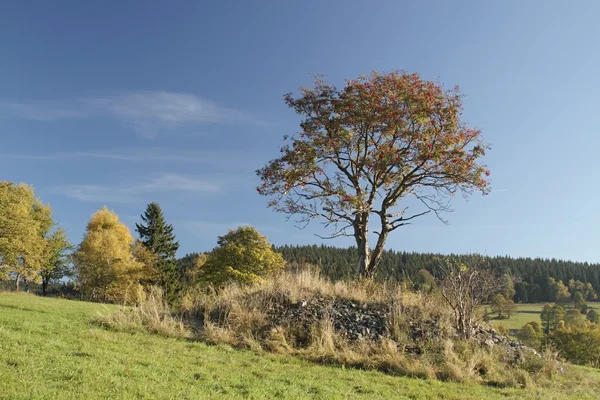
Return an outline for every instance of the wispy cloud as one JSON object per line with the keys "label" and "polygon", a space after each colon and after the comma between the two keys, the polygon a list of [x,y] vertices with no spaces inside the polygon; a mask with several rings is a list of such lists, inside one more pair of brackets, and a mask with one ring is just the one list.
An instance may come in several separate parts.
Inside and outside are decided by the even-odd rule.
{"label": "wispy cloud", "polygon": [[218,150],[202,151],[178,149],[158,148],[123,148],[117,149],[91,151],[78,151],[37,154],[17,153],[0,153],[0,158],[20,159],[31,160],[47,160],[56,161],[76,159],[88,159],[111,160],[130,162],[172,162],[206,164],[215,165],[220,164],[227,165],[236,164],[231,161],[236,160],[240,164],[246,164],[252,161],[251,155],[246,152],[234,150]]}
{"label": "wispy cloud", "polygon": [[127,203],[139,201],[142,194],[152,193],[166,191],[172,192],[179,191],[186,191],[201,194],[214,194],[222,191],[223,179],[205,178],[196,178],[188,177],[176,174],[161,174],[143,182],[135,184],[114,186],[108,185],[65,185],[54,188],[57,192],[62,193],[72,198],[83,201],[105,203]]}
{"label": "wispy cloud", "polygon": [[108,117],[130,126],[136,131],[144,136],[155,136],[161,131],[208,123],[233,125],[242,123],[265,124],[261,120],[247,112],[223,107],[210,100],[190,94],[159,91],[141,91],[106,97],[92,97],[68,100],[37,102],[0,101],[0,118],[18,118],[42,121],[53,121],[67,119],[97,117]]}
{"label": "wispy cloud", "polygon": [[51,121],[63,119],[69,119],[85,117],[87,113],[79,102],[74,102],[71,104],[51,101],[49,102],[25,103],[16,102],[0,101],[0,117],[5,118],[18,118],[35,120],[40,121]]}

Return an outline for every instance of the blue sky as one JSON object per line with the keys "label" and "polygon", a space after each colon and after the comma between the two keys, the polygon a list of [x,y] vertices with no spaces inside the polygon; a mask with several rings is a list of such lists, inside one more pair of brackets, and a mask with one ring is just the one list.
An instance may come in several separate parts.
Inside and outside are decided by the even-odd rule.
{"label": "blue sky", "polygon": [[[492,148],[485,160],[492,173],[493,194],[454,200],[448,226],[427,215],[392,235],[387,246],[398,250],[564,258],[600,263],[600,190],[597,184],[600,167],[597,109],[600,102],[599,2],[593,1],[439,1],[183,2],[124,1],[120,2],[2,2],[0,15],[0,179],[31,183],[42,200],[51,204],[57,222],[66,228],[73,241],[79,243],[90,215],[105,204],[132,228],[148,202],[158,200],[181,242],[180,254],[212,249],[218,235],[239,224],[253,224],[275,244],[321,243],[314,233],[326,233],[317,221],[303,231],[266,207],[266,199],[257,195],[255,170],[277,155],[283,135],[297,132],[299,119],[282,101],[282,95],[312,82],[309,73],[323,73],[336,85],[371,70],[420,72],[425,79],[438,79],[448,87],[458,84],[465,95],[465,121],[481,129]],[[338,239],[327,243],[346,247],[352,242]]]}

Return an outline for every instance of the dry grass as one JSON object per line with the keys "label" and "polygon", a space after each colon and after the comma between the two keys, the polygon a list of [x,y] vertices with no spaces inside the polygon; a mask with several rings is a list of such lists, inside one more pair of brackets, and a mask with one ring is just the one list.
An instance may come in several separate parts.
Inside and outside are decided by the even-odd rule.
{"label": "dry grass", "polygon": [[122,305],[114,313],[99,315],[98,322],[107,327],[119,329],[132,330],[137,330],[141,329],[164,336],[171,337],[183,337],[187,338],[192,337],[192,331],[185,326],[182,318],[174,315],[165,299],[164,300],[162,290],[152,287],[148,294],[140,290],[137,294],[137,299],[134,306]]}
{"label": "dry grass", "polygon": [[[490,350],[475,343],[455,339],[451,333],[451,314],[439,297],[406,291],[397,285],[379,284],[368,281],[332,282],[321,277],[317,271],[309,269],[282,273],[272,279],[249,286],[231,285],[219,291],[200,287],[187,293],[181,303],[180,314],[186,318],[173,317],[158,291],[154,290],[135,307],[121,307],[114,315],[103,318],[103,323],[109,326],[130,329],[142,329],[168,336],[195,338],[214,344],[225,343],[254,350],[293,355],[317,363],[341,365],[345,367],[384,371],[388,374],[456,382],[476,381],[499,387],[527,387],[552,380],[560,371],[557,362],[549,355],[541,359],[524,357],[520,363],[510,363],[500,348]],[[326,315],[307,329],[301,325],[274,326],[268,315],[275,309],[310,298],[344,298],[364,304],[384,304],[389,307],[388,326],[389,336],[378,340],[363,340],[351,341],[335,330],[332,320]],[[412,322],[436,319],[442,327],[441,339],[416,343],[410,339],[409,330]],[[420,355],[409,354],[404,350],[409,347],[419,347]],[[185,327],[184,320],[196,328]]]}

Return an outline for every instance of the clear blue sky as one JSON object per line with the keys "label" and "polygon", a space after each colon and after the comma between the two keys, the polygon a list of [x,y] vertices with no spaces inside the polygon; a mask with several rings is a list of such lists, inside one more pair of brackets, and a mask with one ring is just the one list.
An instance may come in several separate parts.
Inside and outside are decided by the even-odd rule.
{"label": "clear blue sky", "polygon": [[[317,222],[303,232],[266,207],[266,199],[255,194],[255,170],[277,155],[282,136],[297,131],[299,119],[282,101],[282,95],[312,82],[309,73],[324,73],[337,85],[366,72],[404,69],[451,86],[458,85],[466,96],[464,118],[481,129],[493,148],[485,160],[492,172],[493,194],[456,200],[447,227],[429,215],[394,233],[387,246],[398,250],[564,258],[600,263],[600,171],[598,113],[600,90],[600,1],[439,1],[284,1],[158,2],[148,1],[88,2],[6,1],[0,5],[0,179],[31,183],[42,200],[51,204],[57,222],[66,228],[73,241],[79,243],[90,215],[105,204],[132,228],[149,201],[159,201],[181,244],[180,254],[211,249],[219,236],[238,224],[253,224],[275,244],[321,243],[312,233],[325,233]],[[327,243],[346,247],[352,242],[339,239]]]}

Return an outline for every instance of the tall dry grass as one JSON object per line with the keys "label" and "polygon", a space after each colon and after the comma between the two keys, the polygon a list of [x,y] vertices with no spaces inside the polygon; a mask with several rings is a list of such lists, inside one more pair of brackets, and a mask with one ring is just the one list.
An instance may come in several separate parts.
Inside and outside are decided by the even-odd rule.
{"label": "tall dry grass", "polygon": [[[286,271],[268,280],[246,286],[233,284],[219,290],[199,286],[187,292],[181,300],[178,314],[173,314],[157,289],[152,289],[145,299],[141,295],[136,306],[122,307],[112,315],[103,317],[102,323],[108,326],[123,329],[140,329],[168,336],[192,338],[213,343],[224,343],[260,351],[266,351],[297,356],[315,362],[340,365],[353,368],[376,369],[390,374],[461,382],[475,380],[498,386],[529,386],[544,379],[551,379],[557,370],[550,359],[523,358],[519,363],[507,362],[501,348],[487,349],[474,342],[457,340],[452,334],[451,313],[437,295],[411,292],[400,285],[367,281],[333,282],[322,277],[316,269],[304,268],[297,271]],[[332,319],[326,314],[308,328],[291,324],[284,326],[274,325],[270,316],[282,307],[314,298],[347,299],[362,304],[385,305],[389,311],[387,321],[388,335],[378,340],[350,340],[335,330]],[[442,328],[439,340],[415,343],[409,333],[412,323],[436,319]],[[419,354],[406,353],[405,349],[417,346],[420,350]]]}
{"label": "tall dry grass", "polygon": [[136,299],[127,301],[135,305],[129,306],[125,304],[117,308],[115,312],[107,314],[99,315],[98,322],[106,327],[118,329],[135,331],[141,329],[153,333],[169,337],[189,338],[193,336],[191,331],[184,322],[182,317],[174,314],[170,308],[160,288],[153,287],[147,292],[140,289],[136,294]]}

